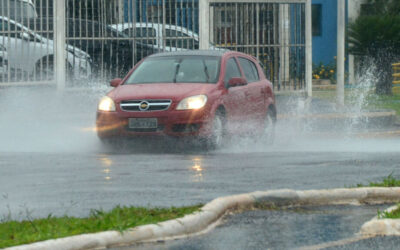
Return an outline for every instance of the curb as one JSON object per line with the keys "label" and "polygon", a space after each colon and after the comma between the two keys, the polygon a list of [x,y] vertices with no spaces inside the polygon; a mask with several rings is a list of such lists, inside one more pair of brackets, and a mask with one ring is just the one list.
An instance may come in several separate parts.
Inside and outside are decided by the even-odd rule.
{"label": "curb", "polygon": [[[372,237],[382,235],[400,236],[400,220],[398,219],[379,219],[376,215],[373,219],[363,224],[359,233],[360,235],[365,236]],[[398,208],[398,206],[397,205],[389,208],[384,211],[389,212],[390,212]]]}
{"label": "curb", "polygon": [[194,234],[198,234],[207,230],[220,219],[223,215],[232,210],[248,209],[258,205],[276,206],[277,207],[316,205],[346,205],[375,204],[391,203],[400,201],[400,188],[359,188],[347,189],[343,188],[341,189],[319,190],[313,190],[299,191],[287,189],[268,191],[259,191],[250,193],[217,198],[203,206],[200,211],[177,219],[166,221],[161,223],[141,226],[127,230],[122,233],[115,231],[110,231],[80,235],[45,241],[8,248],[8,250],[50,250],[54,249],[67,250],[102,248],[113,246],[125,245],[184,237]]}

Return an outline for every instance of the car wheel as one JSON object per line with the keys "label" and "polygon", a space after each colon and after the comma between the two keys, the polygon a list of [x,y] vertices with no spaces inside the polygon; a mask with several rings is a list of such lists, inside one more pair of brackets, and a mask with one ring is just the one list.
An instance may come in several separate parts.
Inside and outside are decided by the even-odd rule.
{"label": "car wheel", "polygon": [[214,119],[211,125],[211,134],[209,139],[208,140],[208,144],[209,148],[214,149],[220,148],[223,144],[225,137],[225,118],[222,112],[218,111],[215,115]]}
{"label": "car wheel", "polygon": [[37,80],[50,80],[54,79],[55,75],[54,74],[54,60],[51,58],[46,58],[36,63],[35,74],[36,81]]}
{"label": "car wheel", "polygon": [[264,121],[264,132],[263,130],[264,138],[268,144],[273,144],[275,137],[275,133],[276,117],[273,112],[273,111],[269,109],[267,113],[266,117]]}

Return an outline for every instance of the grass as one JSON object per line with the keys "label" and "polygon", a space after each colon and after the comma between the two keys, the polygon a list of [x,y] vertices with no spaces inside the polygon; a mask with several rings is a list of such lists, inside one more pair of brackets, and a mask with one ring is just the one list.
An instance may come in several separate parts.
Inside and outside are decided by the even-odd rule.
{"label": "grass", "polygon": [[384,211],[378,211],[378,218],[381,219],[400,219],[400,204],[397,204],[398,208],[390,212]]}
{"label": "grass", "polygon": [[31,243],[39,241],[70,236],[87,233],[92,233],[110,230],[116,230],[122,232],[126,229],[142,225],[156,223],[181,217],[199,210],[201,205],[178,208],[151,208],[151,209],[139,207],[122,207],[118,206],[108,212],[101,210],[92,210],[87,218],[79,218],[66,216],[62,217],[54,217],[50,214],[47,218],[39,219],[30,219],[30,215],[25,221],[12,221],[8,219],[4,219],[0,224],[0,248],[2,248]]}
{"label": "grass", "polygon": [[400,179],[395,179],[397,178],[393,177],[393,173],[392,173],[386,177],[380,182],[371,182],[367,185],[361,184],[357,184],[357,187],[400,187]]}
{"label": "grass", "polygon": [[[359,184],[357,184],[357,187],[400,187],[400,179],[397,179],[394,177],[392,172],[390,175],[386,177],[380,182],[371,182],[367,185]],[[400,219],[400,204],[398,204],[398,208],[390,212],[378,210],[378,218],[382,218],[381,219],[385,218],[396,219]]]}

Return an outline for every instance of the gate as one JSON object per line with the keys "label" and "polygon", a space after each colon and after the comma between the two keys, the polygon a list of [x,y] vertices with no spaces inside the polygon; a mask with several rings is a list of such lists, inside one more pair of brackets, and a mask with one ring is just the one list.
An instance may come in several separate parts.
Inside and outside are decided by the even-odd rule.
{"label": "gate", "polygon": [[157,52],[216,47],[240,51],[254,55],[264,65],[267,75],[273,82],[276,90],[304,90],[307,82],[311,82],[311,37],[307,31],[311,26],[310,16],[311,0],[120,0],[1,0],[0,8],[0,84],[56,84],[59,88],[103,85],[115,77],[123,77],[133,65],[146,56]]}
{"label": "gate", "polygon": [[205,21],[204,25],[209,31],[207,35],[210,41],[218,47],[242,52],[253,55],[263,64],[267,76],[273,83],[276,90],[306,90],[306,37],[306,22],[307,0],[300,1],[288,0],[284,1],[258,0],[251,1],[243,0],[207,0],[203,8],[206,8],[204,17]]}

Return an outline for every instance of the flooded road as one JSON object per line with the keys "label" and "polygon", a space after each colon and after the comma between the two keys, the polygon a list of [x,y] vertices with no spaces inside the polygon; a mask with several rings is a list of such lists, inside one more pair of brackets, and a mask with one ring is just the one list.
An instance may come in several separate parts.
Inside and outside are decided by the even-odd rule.
{"label": "flooded road", "polygon": [[[112,248],[116,250],[125,250],[136,249],[140,250],[155,249],[167,249],[171,250],[184,249],[217,249],[221,250],[240,249],[293,249],[302,248],[306,249],[324,243],[335,245],[326,249],[396,249],[400,243],[400,238],[395,237],[386,239],[382,238],[363,240],[348,244],[340,244],[336,245],[334,242],[350,238],[357,233],[364,222],[369,220],[377,214],[377,209],[382,210],[386,206],[331,206],[329,207],[311,207],[281,210],[279,211],[269,210],[265,211],[261,210],[249,211],[238,214],[224,216],[223,223],[207,234],[184,239],[161,242],[136,245],[129,247]],[[375,245],[379,248],[371,248],[374,244],[379,242],[379,246]]]}
{"label": "flooded road", "polygon": [[[50,89],[12,89],[0,90],[0,104],[2,108],[0,118],[0,218],[22,219],[64,215],[77,216],[87,216],[91,209],[110,209],[118,205],[156,207],[182,206],[206,203],[218,197],[261,190],[284,189],[320,189],[350,187],[360,183],[376,182],[391,174],[396,177],[400,176],[400,138],[396,133],[377,138],[372,131],[365,130],[361,131],[364,136],[359,136],[352,130],[335,129],[335,124],[327,131],[320,132],[296,120],[280,120],[277,126],[275,143],[271,145],[253,138],[235,138],[222,148],[215,151],[206,151],[198,148],[184,147],[174,144],[143,141],[116,149],[102,146],[94,129],[96,105],[98,99],[104,94],[106,90],[58,93]],[[223,225],[210,235],[188,241],[167,243],[166,249],[207,249],[214,244],[222,249],[240,247],[257,249],[264,248],[292,248],[338,239],[353,232],[363,222],[376,214],[376,207],[347,207],[343,208],[314,208],[307,211],[250,211],[243,214],[230,216]],[[345,231],[341,226],[352,220],[354,226]],[[282,235],[276,234],[270,239],[270,232],[289,229]],[[354,244],[377,244],[373,239]],[[304,232],[315,232],[312,239],[305,237]],[[385,128],[380,128],[379,134],[385,134]],[[389,239],[394,244],[398,243],[397,239]],[[327,221],[337,221],[330,226]],[[259,242],[256,238],[265,239]],[[271,224],[275,227],[265,227]]]}
{"label": "flooded road", "polygon": [[54,90],[45,88],[11,88],[0,90],[0,104],[3,108],[0,117],[0,215],[20,219],[26,218],[27,214],[33,217],[42,217],[50,214],[84,216],[92,209],[110,209],[117,205],[154,206],[179,206],[206,203],[217,197],[254,191],[286,188],[295,189],[309,189],[338,188],[380,180],[390,174],[400,175],[400,137],[392,136],[385,138],[361,138],[333,130],[328,134],[321,134],[305,128],[304,124],[283,120],[279,121],[274,145],[248,138],[237,138],[217,151],[206,151],[189,147],[178,147],[174,144],[140,142],[132,146],[128,145],[121,150],[115,150],[102,146],[96,135],[94,128],[96,105],[98,100],[107,90],[65,92],[61,94]]}

